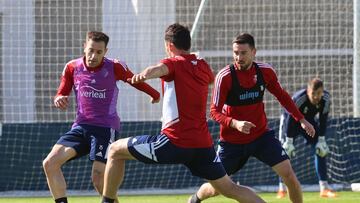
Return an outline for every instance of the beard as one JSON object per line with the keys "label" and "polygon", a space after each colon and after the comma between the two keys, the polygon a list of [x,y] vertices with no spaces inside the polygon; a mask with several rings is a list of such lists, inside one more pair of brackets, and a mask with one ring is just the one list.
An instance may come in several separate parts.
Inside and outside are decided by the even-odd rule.
{"label": "beard", "polygon": [[240,70],[244,71],[249,69],[251,67],[251,63],[242,63],[235,61],[236,64],[239,69]]}

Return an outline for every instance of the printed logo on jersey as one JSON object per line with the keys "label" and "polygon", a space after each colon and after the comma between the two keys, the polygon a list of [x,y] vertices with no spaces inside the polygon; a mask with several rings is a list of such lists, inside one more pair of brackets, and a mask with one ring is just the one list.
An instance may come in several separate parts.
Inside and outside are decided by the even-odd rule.
{"label": "printed logo on jersey", "polygon": [[246,91],[244,94],[240,94],[239,97],[240,100],[254,99],[260,96],[260,93],[257,91],[249,91],[251,92]]}
{"label": "printed logo on jersey", "polygon": [[[253,100],[261,96],[260,93],[262,92],[256,91],[247,91],[244,93],[239,95],[239,99],[242,100],[252,99]],[[260,91],[264,91],[264,89],[265,89],[263,85],[260,85]],[[254,80],[258,80],[256,78],[258,77],[255,77]]]}
{"label": "printed logo on jersey", "polygon": [[105,99],[106,97],[106,89],[100,90],[97,89],[93,87],[89,86],[82,86],[84,87],[80,87],[79,92],[80,96],[83,97],[99,99]]}

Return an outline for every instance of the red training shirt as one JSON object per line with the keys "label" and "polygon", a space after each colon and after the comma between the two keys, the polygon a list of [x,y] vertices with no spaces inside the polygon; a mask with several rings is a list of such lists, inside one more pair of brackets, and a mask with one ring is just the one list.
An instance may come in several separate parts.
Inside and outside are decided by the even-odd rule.
{"label": "red training shirt", "polygon": [[[263,102],[259,102],[251,105],[233,106],[229,106],[225,104],[226,99],[232,87],[232,81],[230,67],[226,65],[217,75],[215,81],[215,86],[213,91],[212,100],[210,111],[211,117],[216,121],[220,123],[220,140],[236,144],[245,144],[253,141],[269,130]],[[263,63],[257,63],[263,76],[266,87],[277,99],[286,110],[293,116],[296,121],[298,121],[304,118],[300,111],[299,111],[289,95],[281,86],[274,70],[271,65]],[[250,88],[256,84],[256,70],[254,65],[249,69],[244,71],[236,69],[236,73],[241,87]],[[256,127],[251,129],[249,134],[242,133],[235,129],[230,127],[230,123],[233,118],[240,121],[249,121],[256,125]]]}
{"label": "red training shirt", "polygon": [[213,142],[208,129],[206,114],[208,90],[208,86],[213,82],[214,76],[208,64],[203,59],[199,59],[192,54],[171,57],[160,61],[169,68],[169,73],[162,78],[164,92],[163,107],[163,115],[162,120],[163,124],[162,131],[170,140],[174,144],[180,147],[189,148],[204,148],[213,146]]}

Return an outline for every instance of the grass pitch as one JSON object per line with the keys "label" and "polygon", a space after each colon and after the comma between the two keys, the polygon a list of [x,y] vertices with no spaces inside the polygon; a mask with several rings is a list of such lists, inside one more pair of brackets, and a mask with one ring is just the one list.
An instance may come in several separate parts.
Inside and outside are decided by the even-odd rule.
{"label": "grass pitch", "polygon": [[[190,195],[149,195],[145,196],[140,195],[136,196],[119,196],[119,202],[130,203],[186,203],[187,199]],[[335,198],[320,198],[318,192],[304,192],[304,202],[307,203],[360,203],[360,192],[342,191],[344,192],[338,192],[339,197]],[[0,197],[0,203],[51,203],[53,202],[52,198],[48,197],[32,197],[10,198],[4,198]],[[100,197],[69,197],[68,199],[69,203],[100,203]],[[258,193],[266,202],[271,203],[283,203],[290,202],[288,198],[282,199],[276,199],[276,193]],[[203,203],[234,203],[234,200],[227,199],[221,196],[216,197],[208,199]]]}

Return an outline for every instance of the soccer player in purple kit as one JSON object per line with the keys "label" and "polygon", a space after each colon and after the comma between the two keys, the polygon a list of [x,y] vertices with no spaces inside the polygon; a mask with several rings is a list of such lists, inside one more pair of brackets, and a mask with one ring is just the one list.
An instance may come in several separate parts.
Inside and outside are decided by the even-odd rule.
{"label": "soccer player in purple kit", "polygon": [[134,159],[149,164],[183,164],[190,170],[193,175],[206,179],[221,193],[225,196],[242,202],[253,203],[265,202],[251,190],[247,187],[236,185],[226,173],[213,147],[213,141],[209,132],[206,117],[206,108],[209,84],[213,82],[214,76],[208,64],[202,59],[197,58],[194,54],[189,53],[191,45],[191,39],[189,30],[181,24],[176,23],[169,26],[165,32],[165,46],[168,57],[162,60],[158,64],[148,67],[140,73],[133,76],[131,81],[134,83],[142,82],[148,79],[157,78],[161,78],[163,82],[164,97],[163,98],[163,124],[160,135],[143,135],[120,139],[111,145],[105,171],[104,182],[103,203],[113,203],[118,189],[121,184],[125,174],[125,161]]}
{"label": "soccer player in purple kit", "polygon": [[[91,175],[93,184],[98,193],[102,195],[105,165],[107,158],[107,154],[108,146],[118,138],[120,126],[120,119],[117,113],[116,107],[118,95],[117,83],[121,80],[125,82],[134,75],[123,62],[106,58],[107,48],[109,38],[105,33],[96,31],[91,31],[87,33],[86,40],[84,44],[84,56],[70,61],[66,65],[62,74],[61,82],[54,100],[54,105],[58,108],[63,110],[67,109],[69,103],[68,96],[74,88],[77,106],[77,110],[76,119],[70,131],[61,136],[48,155],[43,162],[43,166],[46,176],[49,188],[56,203],[67,203],[66,188],[66,183],[61,168],[67,161],[89,154],[89,159],[93,162]],[[157,103],[160,98],[160,93],[145,83],[129,84],[146,93],[152,97],[151,103]]]}

